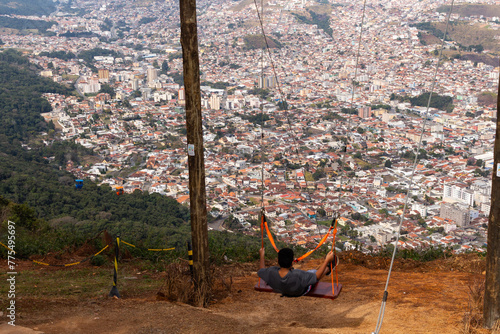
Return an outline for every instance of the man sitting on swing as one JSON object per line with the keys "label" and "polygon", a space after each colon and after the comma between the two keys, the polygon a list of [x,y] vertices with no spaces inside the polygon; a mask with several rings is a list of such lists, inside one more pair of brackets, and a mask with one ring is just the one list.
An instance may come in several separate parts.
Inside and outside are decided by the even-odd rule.
{"label": "man sitting on swing", "polygon": [[[325,259],[321,265],[317,270],[311,270],[305,271],[293,268],[294,254],[293,250],[289,248],[283,248],[278,253],[278,262],[279,266],[274,266],[265,268],[265,251],[262,247],[259,251],[260,257],[260,267],[257,273],[259,277],[265,281],[275,292],[280,292],[283,296],[292,297],[298,297],[307,294],[311,289],[322,277],[331,273],[330,263],[334,260],[333,250],[326,255]],[[333,267],[337,264],[335,260]]]}

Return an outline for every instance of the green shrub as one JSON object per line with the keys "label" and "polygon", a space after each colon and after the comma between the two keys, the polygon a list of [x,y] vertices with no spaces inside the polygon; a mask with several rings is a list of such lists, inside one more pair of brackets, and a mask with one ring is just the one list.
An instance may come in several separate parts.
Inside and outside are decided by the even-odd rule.
{"label": "green shrub", "polygon": [[97,256],[93,256],[90,261],[92,265],[97,266],[101,266],[106,262],[106,258],[100,255],[95,255]]}

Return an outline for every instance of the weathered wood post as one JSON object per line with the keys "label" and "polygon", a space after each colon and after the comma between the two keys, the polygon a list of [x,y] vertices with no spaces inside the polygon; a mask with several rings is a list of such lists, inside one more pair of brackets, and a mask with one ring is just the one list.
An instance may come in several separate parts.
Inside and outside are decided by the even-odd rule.
{"label": "weathered wood post", "polygon": [[494,161],[492,177],[491,204],[491,209],[489,217],[487,244],[486,271],[486,277],[484,301],[483,313],[484,321],[484,327],[489,328],[493,327],[500,317],[500,124],[499,120],[500,112],[500,83],[499,83],[497,99],[497,118],[496,134],[494,146]]}
{"label": "weathered wood post", "polygon": [[197,33],[196,0],[180,0],[181,41],[183,57],[183,71],[185,91],[186,124],[187,130],[190,207],[193,256],[194,284],[196,304],[200,306],[207,306],[210,290],[208,238],[205,180],[204,155],[201,107],[198,42]]}

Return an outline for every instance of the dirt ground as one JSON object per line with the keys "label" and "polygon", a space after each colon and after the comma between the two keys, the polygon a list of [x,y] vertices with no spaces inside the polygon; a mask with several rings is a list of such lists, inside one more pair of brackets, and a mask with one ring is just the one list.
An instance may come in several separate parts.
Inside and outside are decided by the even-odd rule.
{"label": "dirt ground", "polygon": [[[182,333],[372,333],[376,326],[387,276],[388,259],[374,258],[362,255],[342,254],[338,272],[339,281],[343,286],[340,296],[334,300],[307,297],[295,298],[282,297],[278,294],[253,291],[253,287],[257,280],[256,271],[257,264],[237,264],[224,269],[233,280],[225,296],[215,300],[209,308],[194,307],[184,303],[159,300],[156,292],[149,292],[140,296],[115,299],[104,296],[98,298],[75,301],[62,298],[26,298],[20,301],[18,324],[46,333],[135,333],[139,334]],[[480,292],[484,277],[484,259],[472,256],[435,261],[424,264],[411,261],[398,261],[391,275],[388,291],[388,298],[381,333],[491,333],[482,329],[464,331],[466,319],[475,317],[474,300]],[[319,264],[319,260],[312,260],[302,268],[313,268]]]}

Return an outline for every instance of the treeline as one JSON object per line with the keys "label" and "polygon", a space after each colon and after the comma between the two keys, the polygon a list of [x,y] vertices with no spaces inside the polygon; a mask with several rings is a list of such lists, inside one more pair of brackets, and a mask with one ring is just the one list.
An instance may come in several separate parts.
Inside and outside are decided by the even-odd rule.
{"label": "treeline", "polygon": [[94,48],[90,50],[85,50],[79,53],[78,57],[82,59],[86,62],[89,63],[93,63],[94,61],[94,57],[97,56],[109,56],[117,58],[123,57],[123,54],[120,53],[113,50],[106,49],[100,48]]}
{"label": "treeline", "polygon": [[[0,242],[6,244],[8,232],[8,220],[15,223],[16,238],[15,243],[16,258],[25,259],[35,255],[45,255],[49,253],[72,252],[78,249],[84,244],[90,245],[97,249],[101,249],[104,245],[102,232],[105,231],[114,238],[119,236],[121,240],[134,244],[137,248],[124,247],[130,252],[132,256],[155,260],[159,258],[175,259],[181,256],[187,258],[186,242],[190,239],[190,226],[186,223],[176,227],[165,225],[155,226],[139,221],[127,220],[119,223],[96,221],[91,224],[87,223],[74,223],[71,218],[65,217],[49,222],[43,219],[38,218],[36,210],[25,204],[18,204],[0,196],[0,216],[6,219],[0,223]],[[221,264],[230,261],[252,262],[258,260],[258,251],[261,244],[259,238],[236,233],[231,233],[224,231],[208,231],[208,242],[211,263]],[[173,251],[164,253],[148,252],[143,248],[170,248],[175,247]],[[274,254],[270,244],[266,243],[267,254]],[[3,247],[0,251],[0,258],[6,258],[7,253]],[[306,251],[300,247],[295,249],[301,254]],[[277,243],[280,248],[286,246],[277,239]]]}
{"label": "treeline", "polygon": [[86,38],[96,37],[100,36],[96,34],[96,33],[84,31],[67,31],[67,32],[59,34],[59,36],[63,37],[72,38]]}
{"label": "treeline", "polygon": [[270,116],[266,114],[260,114],[250,115],[242,114],[235,112],[235,116],[240,117],[254,124],[258,124],[262,126],[263,126],[266,121],[270,120]]}
{"label": "treeline", "polygon": [[[426,31],[438,38],[442,39],[444,35],[444,32],[439,29],[438,29],[430,22],[420,22],[422,23],[410,24],[411,27],[415,27],[420,30]],[[449,36],[446,36],[446,41],[451,41],[451,39],[449,39]]]}
{"label": "treeline", "polygon": [[155,17],[144,17],[140,19],[138,23],[140,25],[144,25],[155,21],[158,19]]}
{"label": "treeline", "polygon": [[100,48],[94,48],[90,50],[85,50],[79,53],[78,56],[79,58],[83,59],[86,64],[90,67],[93,72],[97,72],[97,69],[94,64],[95,60],[94,59],[95,56],[110,56],[116,58],[122,58],[123,54],[120,53],[113,50],[106,49]]}
{"label": "treeline", "polygon": [[35,29],[42,33],[46,33],[48,29],[52,27],[57,22],[51,21],[49,22],[41,20],[31,20],[27,19],[13,18],[5,16],[0,16],[0,27],[13,29],[20,30],[31,30]]}
{"label": "treeline", "polygon": [[201,84],[203,85],[207,85],[214,89],[226,89],[230,84],[226,82],[215,82],[205,81]]}
{"label": "treeline", "polygon": [[269,48],[280,48],[283,46],[282,45],[279,41],[268,36],[267,35],[265,40],[263,34],[257,34],[255,35],[248,35],[244,36],[245,49],[250,50],[259,49],[263,49],[269,46]]}
{"label": "treeline", "polygon": [[[453,98],[448,96],[438,95],[440,94],[433,93],[431,100],[430,107],[440,109],[438,110],[443,110],[449,113],[453,111],[454,107],[453,102]],[[415,97],[403,96],[398,95],[393,93],[390,96],[390,100],[398,100],[404,102],[410,102],[412,106],[419,106],[426,107],[428,103],[430,92],[427,92]]]}
{"label": "treeline", "polygon": [[[16,258],[26,258],[35,254],[45,254],[71,248],[77,248],[103,231],[107,231],[113,237],[117,236],[139,247],[156,248],[176,247],[178,251],[183,252],[190,233],[190,227],[186,220],[180,226],[170,225],[152,225],[132,218],[118,221],[106,221],[102,219],[90,221],[78,221],[72,217],[66,216],[48,221],[38,216],[37,210],[26,204],[18,204],[0,196],[0,214],[4,219],[0,224],[0,230],[1,242],[5,244],[7,232],[7,224],[9,220],[15,223],[16,231]],[[6,258],[6,252],[0,249],[0,257]],[[148,256],[148,252],[139,252],[134,255]],[[141,212],[141,208],[136,208],[135,212]],[[124,200],[130,204],[135,202]],[[137,194],[147,199],[148,195],[144,196]]]}
{"label": "treeline", "polygon": [[10,14],[27,16],[32,15],[40,16],[44,15],[48,15],[52,13],[56,10],[56,2],[44,0],[0,0],[0,15],[10,15]]}
{"label": "treeline", "polygon": [[311,19],[305,16],[296,13],[292,13],[298,20],[306,24],[315,25],[320,29],[322,29],[325,33],[331,37],[332,37],[333,33],[333,29],[330,26],[330,17],[326,14],[320,14],[313,11],[309,9],[307,9],[307,11],[311,17]]}
{"label": "treeline", "polygon": [[41,56],[43,56],[51,58],[55,58],[63,60],[68,60],[77,58],[75,57],[77,56],[73,53],[69,51],[68,52],[62,51],[55,51],[51,52],[42,52],[38,55]]}

